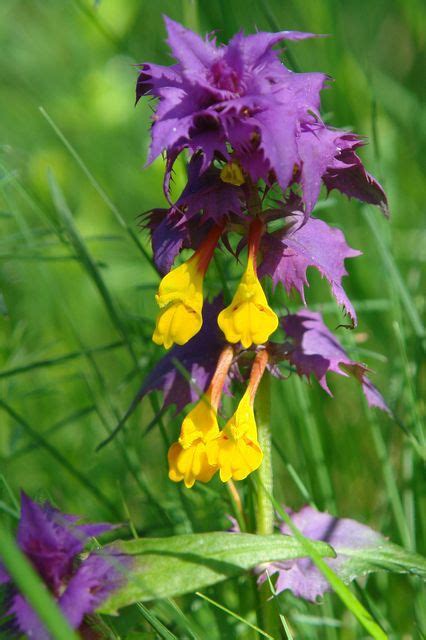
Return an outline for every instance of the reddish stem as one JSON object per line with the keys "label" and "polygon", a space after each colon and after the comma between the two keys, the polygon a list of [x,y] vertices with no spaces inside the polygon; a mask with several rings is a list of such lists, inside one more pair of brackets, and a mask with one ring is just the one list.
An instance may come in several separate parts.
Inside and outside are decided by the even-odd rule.
{"label": "reddish stem", "polygon": [[248,242],[248,258],[252,260],[255,273],[257,270],[257,255],[259,250],[260,242],[263,230],[263,224],[261,220],[257,217],[253,219],[250,225],[249,231]]}
{"label": "reddish stem", "polygon": [[261,380],[266,368],[269,359],[269,355],[266,349],[261,349],[263,350],[258,351],[254,360],[251,371],[248,386],[250,397],[251,404],[253,405],[256,393]]}
{"label": "reddish stem", "polygon": [[215,225],[210,231],[197,250],[194,255],[198,257],[198,270],[204,275],[208,267],[214,253],[216,247],[224,229],[224,224],[220,225]]}
{"label": "reddish stem", "polygon": [[209,388],[210,394],[210,401],[212,408],[217,412],[219,405],[223,389],[230,366],[231,366],[234,355],[233,348],[228,344],[222,351],[219,357],[215,372]]}

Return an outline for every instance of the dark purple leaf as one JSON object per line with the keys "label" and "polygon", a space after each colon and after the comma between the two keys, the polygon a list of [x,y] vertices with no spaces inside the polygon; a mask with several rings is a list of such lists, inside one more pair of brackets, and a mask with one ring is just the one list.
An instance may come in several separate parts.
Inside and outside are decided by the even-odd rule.
{"label": "dark purple leaf", "polygon": [[327,383],[327,373],[332,372],[345,376],[352,375],[360,382],[369,405],[379,408],[387,413],[391,413],[380,393],[366,375],[370,370],[363,364],[350,359],[346,352],[324,323],[321,314],[305,310],[297,313],[288,315],[282,318],[282,326],[291,342],[285,344],[282,348],[282,359],[287,360],[295,366],[299,375],[309,377],[314,374],[319,383],[328,394],[332,395]]}
{"label": "dark purple leaf", "polygon": [[270,275],[275,283],[282,282],[288,294],[293,287],[298,291],[305,303],[304,288],[308,283],[306,274],[308,267],[313,266],[329,281],[334,296],[338,304],[342,305],[356,325],[356,313],[341,284],[343,278],[347,273],[345,266],[345,259],[358,256],[360,252],[349,247],[341,230],[329,226],[324,222],[315,218],[310,218],[303,224],[303,215],[299,214],[287,218],[288,223],[285,229],[277,234],[264,234],[261,247],[264,257],[259,269],[259,276]]}

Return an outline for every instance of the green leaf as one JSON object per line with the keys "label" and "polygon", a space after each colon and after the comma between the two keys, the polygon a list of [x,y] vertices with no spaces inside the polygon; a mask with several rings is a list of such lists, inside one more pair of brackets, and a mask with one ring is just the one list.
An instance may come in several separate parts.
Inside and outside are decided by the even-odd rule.
{"label": "green leaf", "polygon": [[[130,571],[128,581],[123,588],[113,594],[101,607],[101,613],[114,614],[121,608],[136,602],[172,597],[196,591],[225,579],[242,574],[260,564],[268,562],[293,560],[307,555],[306,538],[303,544],[294,537],[276,534],[267,536],[240,533],[215,532],[213,533],[180,535],[160,539],[150,538],[114,543],[123,553],[134,556],[134,564]],[[345,557],[345,562],[339,566],[338,577],[346,584],[363,575],[377,571],[385,571],[415,575],[426,580],[426,559],[383,539],[383,543],[373,547],[363,548],[335,547],[334,552]],[[309,540],[309,550],[319,557],[334,557],[333,549],[325,543]],[[325,569],[331,581],[337,578],[326,564]]]}
{"label": "green leaf", "polygon": [[[180,535],[158,539],[140,539],[117,543],[120,550],[135,557],[135,565],[131,568],[128,582],[123,588],[113,594],[101,607],[102,613],[115,614],[118,609],[136,602],[176,596],[186,593],[193,592],[222,580],[242,574],[259,564],[270,561],[282,561],[294,559],[306,555],[302,545],[292,537],[279,535],[261,536],[250,534],[232,534],[224,532]],[[335,556],[331,547],[324,542],[313,542],[318,555],[331,557]]]}
{"label": "green leaf", "polygon": [[394,573],[401,573],[414,575],[426,581],[426,558],[417,554],[406,550],[398,545],[388,542],[383,537],[383,544],[374,547],[360,548],[335,548],[336,554],[345,556],[345,563],[339,567],[339,575],[345,582],[349,582],[354,579],[363,575],[376,571],[386,571]]}

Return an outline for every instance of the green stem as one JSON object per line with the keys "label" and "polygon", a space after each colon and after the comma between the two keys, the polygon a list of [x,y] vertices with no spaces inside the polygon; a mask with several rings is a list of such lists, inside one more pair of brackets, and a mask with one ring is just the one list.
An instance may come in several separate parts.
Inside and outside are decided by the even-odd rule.
{"label": "green stem", "polygon": [[[259,444],[263,452],[263,460],[261,465],[257,472],[260,483],[260,487],[257,493],[256,506],[256,527],[258,535],[268,535],[273,533],[274,525],[274,509],[271,501],[268,496],[273,494],[272,446],[271,432],[270,427],[270,376],[268,372],[265,372],[256,395],[255,408]],[[262,490],[262,485],[267,491]]]}
{"label": "green stem", "polygon": [[[272,444],[270,425],[271,391],[270,376],[267,370],[263,376],[256,395],[255,408],[259,444],[263,452],[263,461],[257,472],[257,478],[260,482],[256,482],[257,491],[256,498],[256,532],[260,535],[269,535],[273,533],[274,527],[274,508],[269,496],[273,493]],[[279,618],[275,601],[271,596],[270,583],[267,579],[258,592],[259,602],[259,625],[276,639],[281,637]],[[267,492],[263,489],[267,487]]]}

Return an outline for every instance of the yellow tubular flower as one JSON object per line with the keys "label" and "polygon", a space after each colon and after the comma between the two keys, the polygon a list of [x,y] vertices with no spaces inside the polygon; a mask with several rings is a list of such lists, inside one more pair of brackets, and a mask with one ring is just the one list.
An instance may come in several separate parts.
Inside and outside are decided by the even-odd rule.
{"label": "yellow tubular flower", "polygon": [[209,445],[209,453],[210,461],[216,463],[220,470],[220,477],[223,483],[231,479],[242,480],[259,467],[262,461],[263,455],[257,440],[257,431],[249,387],[240,402],[235,413],[228,422],[216,440]]}
{"label": "yellow tubular flower", "polygon": [[199,331],[202,325],[203,289],[203,281],[204,275],[199,269],[199,260],[196,253],[189,260],[170,272],[161,280],[156,298],[160,311],[157,317],[155,330],[152,338],[155,343],[159,345],[163,344],[167,350],[175,343],[183,345]]}
{"label": "yellow tubular flower", "polygon": [[219,435],[219,429],[217,421],[216,412],[210,404],[210,397],[208,392],[185,418],[182,424],[179,440],[171,446],[168,453],[169,471],[169,478],[176,483],[183,480],[187,488],[191,488],[197,480],[204,482],[208,482],[217,470],[217,466],[209,461],[208,450],[208,444]]}
{"label": "yellow tubular flower", "polygon": [[211,446],[220,434],[217,419],[217,410],[225,381],[233,358],[233,348],[228,345],[223,350],[219,358],[213,378],[209,388],[206,393],[185,418],[182,424],[179,440],[171,446],[168,453],[169,471],[169,478],[176,483],[183,480],[187,488],[191,488],[197,480],[207,483],[218,469],[213,454],[217,447]]}
{"label": "yellow tubular flower", "polygon": [[155,329],[152,338],[155,343],[168,349],[175,343],[182,345],[189,341],[201,329],[202,323],[203,291],[203,282],[205,273],[223,229],[217,225],[209,233],[199,248],[189,260],[171,271],[161,280],[156,298],[160,311],[157,317]]}
{"label": "yellow tubular flower", "polygon": [[231,304],[218,315],[218,323],[228,342],[233,343],[241,342],[244,348],[248,348],[253,344],[261,344],[267,341],[269,337],[278,327],[278,317],[269,306],[256,272],[256,255],[261,229],[256,219],[250,232],[248,261],[246,270],[240,282]]}

